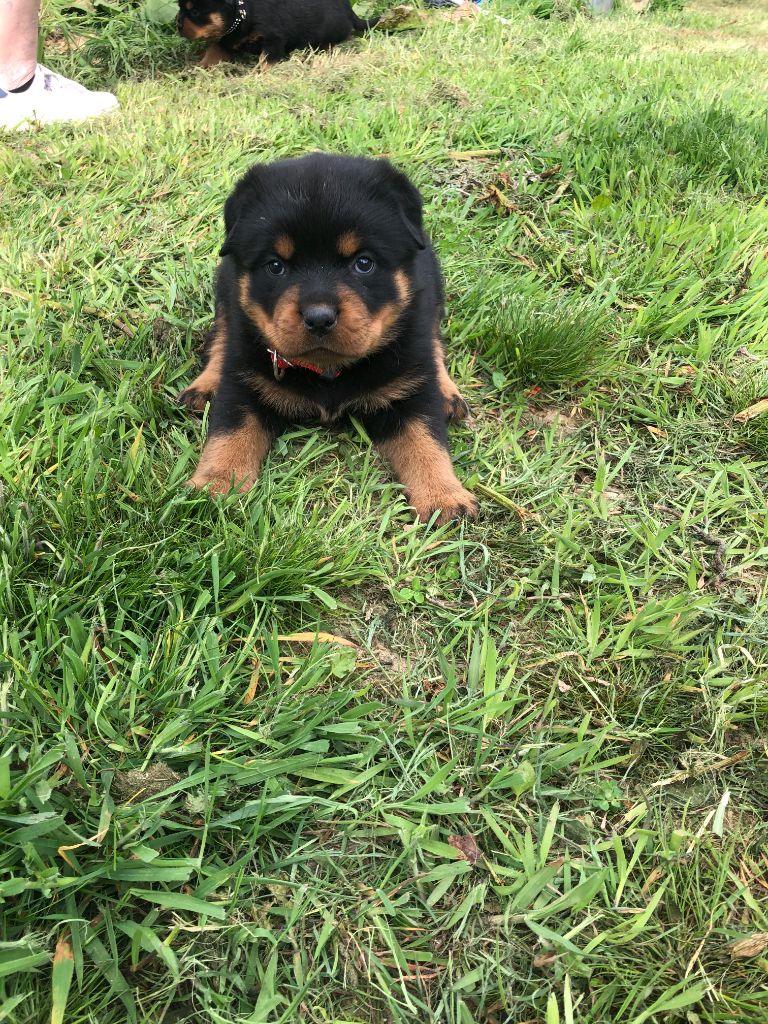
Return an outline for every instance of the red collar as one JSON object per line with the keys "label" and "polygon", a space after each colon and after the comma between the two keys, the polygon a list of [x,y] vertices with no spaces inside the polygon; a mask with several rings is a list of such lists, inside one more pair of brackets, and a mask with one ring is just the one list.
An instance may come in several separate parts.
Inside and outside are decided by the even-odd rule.
{"label": "red collar", "polygon": [[273,371],[276,380],[282,380],[285,374],[286,369],[291,368],[299,368],[308,370],[328,380],[334,380],[340,375],[341,370],[324,369],[297,359],[290,361],[281,356],[275,349],[267,349],[272,361]]}

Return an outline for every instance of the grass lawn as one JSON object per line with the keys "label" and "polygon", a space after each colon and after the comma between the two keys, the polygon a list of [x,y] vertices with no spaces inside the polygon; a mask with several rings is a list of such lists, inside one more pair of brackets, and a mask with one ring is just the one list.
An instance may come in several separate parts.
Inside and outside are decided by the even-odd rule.
{"label": "grass lawn", "polygon": [[[62,14],[66,0],[54,0],[44,14],[45,62],[94,86],[115,88],[123,111],[95,126],[38,130],[0,144],[2,271],[0,283],[0,706],[3,715],[0,767],[0,1021],[22,1024],[316,1023],[557,1024],[768,1022],[768,617],[766,613],[768,414],[736,418],[768,393],[768,3],[757,0],[587,20],[558,5],[548,21],[512,0],[494,0],[491,15],[454,25],[434,14],[413,31],[376,32],[328,54],[296,57],[264,75],[246,64],[199,72],[191,46],[134,8]],[[215,501],[184,488],[206,430],[173,403],[192,376],[210,316],[224,197],[251,162],[316,149],[389,155],[417,181],[447,279],[449,365],[473,409],[473,422],[451,431],[458,473],[482,503],[478,523],[419,528],[361,430],[297,430],[276,444],[256,492]]]}

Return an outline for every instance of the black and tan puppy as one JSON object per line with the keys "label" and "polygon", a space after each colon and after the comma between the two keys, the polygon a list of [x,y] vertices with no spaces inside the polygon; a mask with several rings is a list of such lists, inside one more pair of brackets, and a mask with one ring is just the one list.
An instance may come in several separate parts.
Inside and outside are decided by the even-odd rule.
{"label": "black and tan puppy", "polygon": [[349,0],[179,0],[177,26],[180,33],[190,40],[205,41],[209,44],[201,61],[202,67],[210,67],[239,53],[258,55],[264,63],[271,64],[284,59],[292,50],[308,48],[322,49],[342,42],[376,24],[380,18],[361,19],[355,13]]}
{"label": "black and tan puppy", "polygon": [[420,519],[439,511],[439,521],[476,513],[476,500],[456,479],[449,454],[446,421],[465,417],[468,409],[445,368],[440,325],[444,313],[439,265],[423,229],[420,194],[404,175],[386,161],[318,154],[253,167],[236,187],[225,206],[226,237],[218,274],[215,318],[205,369],[178,400],[199,410],[213,394],[209,436],[191,484],[218,492],[253,486],[274,438],[293,423],[310,421],[331,423],[352,413],[361,420],[370,438],[390,463]]}

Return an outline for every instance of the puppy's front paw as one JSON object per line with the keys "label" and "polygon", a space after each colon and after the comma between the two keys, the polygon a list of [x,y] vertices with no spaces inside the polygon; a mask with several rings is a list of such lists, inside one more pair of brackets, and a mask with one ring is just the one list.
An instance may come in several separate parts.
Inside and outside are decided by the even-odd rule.
{"label": "puppy's front paw", "polygon": [[235,471],[228,475],[203,471],[198,470],[187,482],[187,486],[199,489],[207,489],[208,494],[212,496],[230,493],[232,491],[244,492],[256,485],[257,479],[252,476],[243,476]]}
{"label": "puppy's front paw", "polygon": [[438,382],[443,401],[444,414],[447,421],[451,422],[465,419],[470,414],[469,406],[463,398],[457,386],[447,371],[443,361],[442,350],[436,340],[436,351]]}
{"label": "puppy's front paw", "polygon": [[226,55],[222,48],[216,43],[209,45],[199,62],[198,66],[204,69],[209,69],[218,65],[221,61],[225,59]]}
{"label": "puppy's front paw", "polygon": [[242,492],[254,486],[259,476],[262,463],[272,440],[254,415],[246,413],[239,427],[225,433],[214,433],[209,437],[196,470],[188,483],[191,487],[208,488],[210,494],[222,494],[234,490]]}
{"label": "puppy's front paw", "polygon": [[192,385],[182,391],[177,395],[176,402],[191,412],[203,412],[207,403],[211,402],[214,392],[201,390]]}
{"label": "puppy's front paw", "polygon": [[444,407],[446,420],[450,422],[454,422],[466,419],[469,415],[470,411],[468,404],[457,390],[456,392],[448,395],[444,395]]}
{"label": "puppy's front paw", "polygon": [[464,518],[475,518],[478,513],[478,503],[474,496],[464,488],[460,486],[442,492],[412,496],[411,500],[420,521],[429,521],[435,512],[439,512],[437,523],[441,525],[453,520]]}

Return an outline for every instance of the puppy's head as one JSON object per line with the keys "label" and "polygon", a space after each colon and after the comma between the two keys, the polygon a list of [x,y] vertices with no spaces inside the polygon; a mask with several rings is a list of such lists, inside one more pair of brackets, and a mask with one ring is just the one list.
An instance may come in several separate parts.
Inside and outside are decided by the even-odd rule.
{"label": "puppy's head", "polygon": [[214,42],[221,39],[234,22],[237,14],[237,5],[235,0],[178,0],[180,6],[176,21],[178,32],[188,39]]}
{"label": "puppy's head", "polygon": [[322,367],[349,365],[388,344],[413,295],[412,271],[415,254],[426,246],[419,193],[407,178],[386,161],[315,154],[306,157],[253,167],[237,186],[225,205],[226,240],[221,252],[236,263],[240,306],[270,345],[287,359],[304,358]]}

